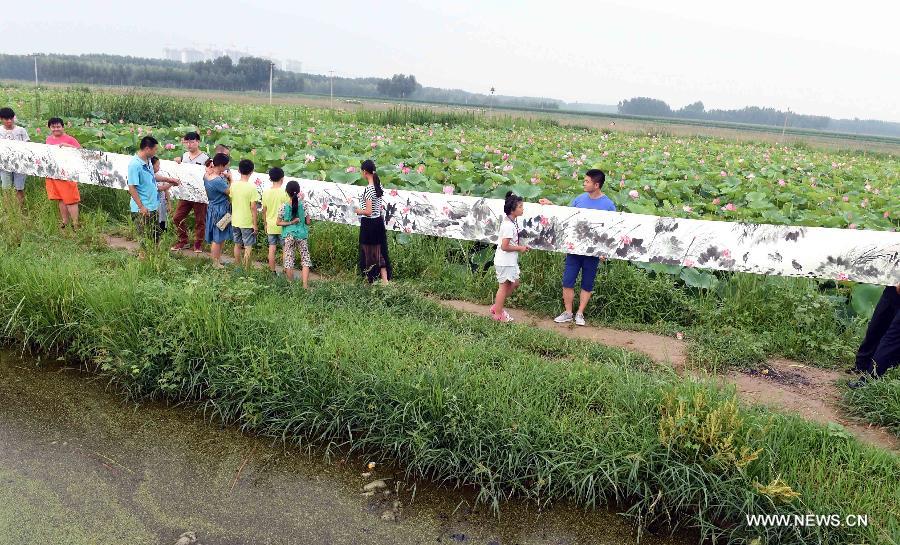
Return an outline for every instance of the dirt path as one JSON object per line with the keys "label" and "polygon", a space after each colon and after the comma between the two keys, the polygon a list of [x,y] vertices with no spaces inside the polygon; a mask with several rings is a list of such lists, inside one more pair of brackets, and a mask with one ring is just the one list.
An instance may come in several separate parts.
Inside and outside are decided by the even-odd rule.
{"label": "dirt path", "polygon": [[[740,398],[747,403],[757,403],[775,409],[798,414],[806,419],[824,424],[837,423],[860,440],[886,449],[900,452],[900,439],[884,429],[847,416],[840,408],[841,393],[839,383],[847,377],[840,372],[818,368],[783,359],[773,359],[757,369],[733,370],[719,377],[724,384],[734,384]],[[686,373],[696,376],[702,375],[702,371],[687,369],[687,342],[662,335],[594,326],[579,327],[571,324],[557,324],[551,319],[538,316],[519,309],[507,309],[517,322],[546,330],[568,337],[596,342],[645,354],[654,361],[671,365],[680,373]],[[489,316],[489,306],[462,300],[438,300],[441,305],[467,313]],[[108,244],[114,248],[136,251],[137,243],[122,238],[107,237]],[[191,250],[184,250],[183,256],[198,257]],[[231,258],[223,255],[222,263],[231,263]],[[320,279],[320,275],[310,274],[311,280]],[[202,253],[201,257],[208,257],[209,253]],[[265,264],[257,263],[261,269]]]}

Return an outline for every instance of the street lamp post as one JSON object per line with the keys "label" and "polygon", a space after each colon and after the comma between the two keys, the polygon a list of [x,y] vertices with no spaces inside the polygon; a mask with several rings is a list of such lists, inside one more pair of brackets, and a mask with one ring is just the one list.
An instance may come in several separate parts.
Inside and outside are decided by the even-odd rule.
{"label": "street lamp post", "polygon": [[273,96],[273,81],[274,63],[270,61],[270,66],[269,89],[269,105],[272,106]]}
{"label": "street lamp post", "polygon": [[330,107],[333,108],[333,78],[334,72],[333,70],[329,70],[330,82]]}
{"label": "street lamp post", "polygon": [[493,86],[490,88],[490,92],[489,107],[489,114],[492,110],[493,97],[495,92],[495,88]]}

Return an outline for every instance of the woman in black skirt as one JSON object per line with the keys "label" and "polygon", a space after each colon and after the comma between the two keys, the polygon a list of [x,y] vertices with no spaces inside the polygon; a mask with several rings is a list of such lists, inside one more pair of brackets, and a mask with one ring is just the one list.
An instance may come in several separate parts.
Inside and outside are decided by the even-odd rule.
{"label": "woman in black skirt", "polygon": [[390,276],[390,267],[387,251],[387,241],[382,202],[383,192],[374,162],[370,159],[361,163],[361,171],[368,183],[360,199],[360,207],[354,211],[360,216],[360,269],[370,283],[374,282],[379,276],[384,284],[388,283]]}

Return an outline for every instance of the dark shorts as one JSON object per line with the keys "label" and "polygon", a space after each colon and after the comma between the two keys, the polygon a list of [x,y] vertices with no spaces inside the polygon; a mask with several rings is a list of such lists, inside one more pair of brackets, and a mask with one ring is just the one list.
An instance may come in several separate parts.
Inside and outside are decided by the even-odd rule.
{"label": "dark shorts", "polygon": [[252,228],[244,228],[232,226],[232,234],[235,245],[249,247],[253,247],[256,242],[256,234]]}
{"label": "dark shorts", "polygon": [[270,246],[283,246],[282,234],[267,234],[268,244]]}
{"label": "dark shorts", "polygon": [[565,265],[563,274],[562,287],[571,289],[574,288],[579,272],[581,272],[581,288],[583,291],[592,292],[597,274],[599,263],[599,257],[567,254],[565,260]]}

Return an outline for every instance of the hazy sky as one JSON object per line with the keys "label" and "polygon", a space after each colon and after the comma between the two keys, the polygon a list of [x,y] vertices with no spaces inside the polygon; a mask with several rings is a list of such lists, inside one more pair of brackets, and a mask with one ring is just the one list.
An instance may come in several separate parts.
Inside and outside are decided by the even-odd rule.
{"label": "hazy sky", "polygon": [[301,60],[306,71],[323,73],[330,69],[347,76],[413,73],[424,85],[484,92],[494,85],[498,94],[544,96],[566,100],[610,104],[638,95],[661,98],[675,108],[700,99],[708,108],[735,108],[750,105],[769,106],[803,113],[900,121],[900,40],[896,35],[900,11],[890,0],[841,2],[793,0],[756,0],[752,2],[623,0],[573,2],[564,0],[414,2],[409,0],[304,2],[271,0],[167,3],[33,0],[7,5],[0,51],[9,53],[52,52],[80,53],[95,52],[162,57],[164,46],[232,46],[258,54]]}

